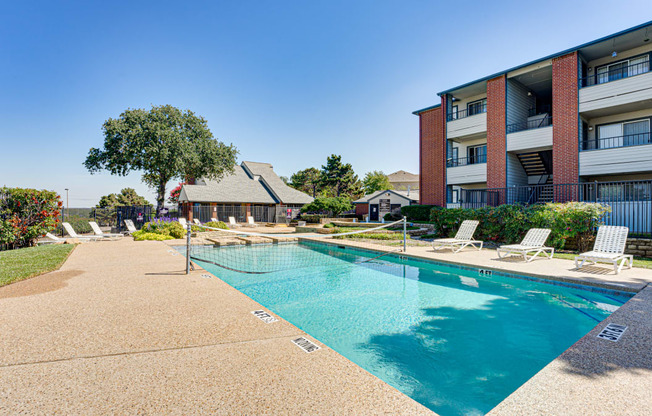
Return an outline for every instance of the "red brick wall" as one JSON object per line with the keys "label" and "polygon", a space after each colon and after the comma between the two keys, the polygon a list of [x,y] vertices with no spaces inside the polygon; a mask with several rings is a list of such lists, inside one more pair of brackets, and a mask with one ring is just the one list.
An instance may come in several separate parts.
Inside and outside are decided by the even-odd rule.
{"label": "red brick wall", "polygon": [[[445,112],[442,107],[438,107],[419,114],[420,142],[420,204],[445,206],[446,202],[446,165]],[[442,97],[443,104],[446,97]]]}
{"label": "red brick wall", "polygon": [[367,204],[355,204],[355,209],[356,215],[364,215],[368,214],[368,209],[369,205]]}
{"label": "red brick wall", "polygon": [[506,163],[506,78],[504,75],[499,77],[492,79],[487,82],[487,188],[501,188],[507,186]]}
{"label": "red brick wall", "polygon": [[575,183],[579,182],[579,149],[578,145],[579,135],[578,96],[578,62],[577,51],[552,60],[552,105],[553,127],[553,182],[556,184]]}

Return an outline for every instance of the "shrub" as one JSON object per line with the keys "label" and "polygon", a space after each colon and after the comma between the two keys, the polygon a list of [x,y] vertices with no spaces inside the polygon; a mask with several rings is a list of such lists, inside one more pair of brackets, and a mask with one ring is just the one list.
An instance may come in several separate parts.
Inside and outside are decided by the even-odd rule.
{"label": "shrub", "polygon": [[401,207],[401,216],[406,216],[408,221],[430,221],[430,213],[434,206],[428,205],[410,205]]}
{"label": "shrub", "polygon": [[305,205],[301,208],[301,213],[323,213],[321,214],[331,213],[336,216],[343,212],[351,210],[353,206],[350,199],[347,197],[318,197],[309,204]]}
{"label": "shrub", "polygon": [[5,245],[9,248],[16,248],[33,246],[37,238],[48,232],[53,231],[59,222],[60,209],[62,205],[58,195],[54,191],[2,187],[0,191],[0,245]]}
{"label": "shrub", "polygon": [[307,222],[308,223],[319,223],[321,219],[322,218],[326,218],[327,216],[326,215],[318,214],[301,214],[301,219]]}
{"label": "shrub", "polygon": [[324,225],[323,228],[335,228],[336,226],[332,223],[328,223]]}
{"label": "shrub", "polygon": [[134,232],[132,235],[135,241],[141,241],[148,240],[161,241],[175,239],[172,236],[165,234],[151,232],[147,232],[141,229],[141,230]]}
{"label": "shrub", "polygon": [[225,229],[229,229],[227,225],[224,222],[220,221],[211,221],[203,225],[213,228]]}
{"label": "shrub", "polygon": [[486,207],[475,209],[465,209],[461,208],[447,209],[437,207],[431,209],[430,219],[434,226],[436,233],[442,236],[454,236],[462,222],[466,220],[478,220],[480,223],[474,236],[480,240],[511,244],[519,242],[530,228],[551,228],[551,233],[546,244],[559,249],[563,249],[567,239],[576,239],[578,247],[581,251],[586,251],[596,227],[600,225],[603,218],[610,208],[597,203],[570,202],[568,203],[549,203],[545,205],[502,205],[495,207]]}
{"label": "shrub", "polygon": [[140,230],[146,233],[151,233],[165,235],[169,236],[175,239],[183,238],[186,234],[186,231],[181,224],[177,221],[167,221],[158,219],[147,223]]}

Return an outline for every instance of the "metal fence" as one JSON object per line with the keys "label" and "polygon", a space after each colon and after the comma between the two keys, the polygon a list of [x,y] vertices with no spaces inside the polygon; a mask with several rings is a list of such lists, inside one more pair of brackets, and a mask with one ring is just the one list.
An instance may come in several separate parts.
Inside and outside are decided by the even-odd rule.
{"label": "metal fence", "polygon": [[236,222],[245,223],[249,214],[251,215],[256,223],[288,223],[299,215],[300,207],[289,205],[276,205],[272,206],[266,205],[252,205],[248,207],[238,204],[220,204],[216,205],[196,205],[192,206],[193,218],[197,218],[203,223],[213,220],[222,221],[229,224],[229,217],[233,217]]}
{"label": "metal fence", "polygon": [[640,181],[591,182],[568,184],[547,184],[527,186],[518,186],[503,188],[473,189],[461,189],[459,195],[459,202],[446,204],[450,208],[478,208],[488,206],[497,206],[503,204],[538,204],[550,202],[566,202],[575,201],[600,203],[611,207],[611,212],[607,214],[604,220],[605,224],[625,226],[629,227],[631,234],[652,237],[652,180]]}

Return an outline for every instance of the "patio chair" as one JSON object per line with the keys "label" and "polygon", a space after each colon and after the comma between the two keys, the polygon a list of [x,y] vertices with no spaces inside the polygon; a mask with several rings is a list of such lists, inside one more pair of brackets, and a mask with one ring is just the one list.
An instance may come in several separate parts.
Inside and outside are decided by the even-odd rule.
{"label": "patio chair", "polygon": [[252,216],[248,216],[247,219],[248,220],[247,225],[250,227],[256,227],[259,225],[257,224],[256,224],[253,217]]}
{"label": "patio chair", "polygon": [[74,228],[67,222],[63,222],[62,225],[65,231],[73,238],[81,240],[92,241],[96,241],[102,239],[102,237],[94,235],[93,236],[89,236],[79,235],[75,232]]}
{"label": "patio chair", "polygon": [[[633,256],[624,254],[629,228],[622,226],[599,226],[593,250],[588,252],[583,253],[575,257],[575,264],[577,269],[582,268],[587,261],[593,264],[600,262],[611,263],[614,267],[615,274],[619,273],[626,263],[631,270],[633,261]],[[578,265],[579,259],[582,262]]]}
{"label": "patio chair", "polygon": [[469,245],[481,250],[483,245],[483,241],[473,240],[473,235],[479,223],[477,220],[464,220],[454,238],[447,238],[437,239],[432,242],[432,246],[435,251],[437,251],[443,248],[450,248],[455,254]]}
{"label": "patio chair", "polygon": [[105,238],[116,238],[123,237],[123,234],[115,233],[104,233],[100,228],[98,224],[94,221],[89,221],[89,223],[95,235]]}
{"label": "patio chair", "polygon": [[[497,253],[500,258],[503,258],[511,254],[521,254],[526,262],[530,262],[540,254],[543,253],[548,259],[552,259],[554,252],[554,248],[544,246],[545,243],[551,231],[550,229],[531,228],[527,233],[520,244],[502,245],[497,249]],[[535,253],[528,258],[528,253]]]}
{"label": "patio chair", "polygon": [[178,222],[182,225],[184,229],[187,229],[188,225],[186,219],[182,217],[179,217],[178,220]]}
{"label": "patio chair", "polygon": [[229,226],[234,227],[240,227],[241,225],[237,223],[234,217],[230,216],[229,219]]}
{"label": "patio chair", "polygon": [[66,239],[64,238],[60,238],[48,232],[44,235],[49,239],[47,240],[41,240],[37,241],[37,245],[58,244],[65,243]]}
{"label": "patio chair", "polygon": [[123,221],[125,222],[124,223],[127,228],[127,234],[132,234],[132,233],[137,231],[137,230],[132,220],[128,219],[127,219]]}
{"label": "patio chair", "polygon": [[196,218],[193,219],[194,224],[199,225],[201,226],[202,224],[200,220]]}

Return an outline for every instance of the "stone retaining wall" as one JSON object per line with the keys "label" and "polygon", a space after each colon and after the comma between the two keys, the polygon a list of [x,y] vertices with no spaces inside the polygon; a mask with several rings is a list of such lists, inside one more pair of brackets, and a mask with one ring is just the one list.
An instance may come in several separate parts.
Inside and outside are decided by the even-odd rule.
{"label": "stone retaining wall", "polygon": [[652,257],[652,239],[638,238],[628,238],[625,252],[632,255],[637,256]]}

